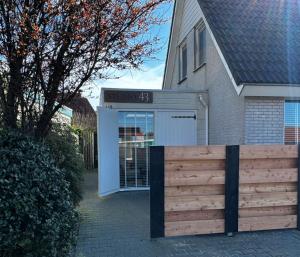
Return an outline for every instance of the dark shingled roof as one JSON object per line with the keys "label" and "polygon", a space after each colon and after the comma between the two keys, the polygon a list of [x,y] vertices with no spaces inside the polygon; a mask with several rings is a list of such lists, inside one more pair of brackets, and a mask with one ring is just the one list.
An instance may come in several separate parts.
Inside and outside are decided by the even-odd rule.
{"label": "dark shingled roof", "polygon": [[218,44],[227,62],[237,84],[250,83],[293,84],[300,84],[300,0],[198,0]]}

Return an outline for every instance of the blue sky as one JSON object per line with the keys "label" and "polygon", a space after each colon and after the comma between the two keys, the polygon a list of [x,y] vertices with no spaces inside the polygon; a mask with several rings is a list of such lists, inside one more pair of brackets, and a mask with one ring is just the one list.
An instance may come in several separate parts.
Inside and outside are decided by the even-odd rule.
{"label": "blue sky", "polygon": [[173,4],[165,4],[158,9],[159,13],[169,20],[166,24],[155,27],[149,32],[152,35],[158,35],[160,39],[160,46],[161,50],[159,51],[152,57],[156,58],[152,60],[145,60],[143,67],[138,70],[122,71],[122,73],[116,72],[120,78],[118,79],[102,81],[97,81],[93,82],[93,90],[87,90],[84,94],[89,100],[95,109],[99,105],[100,93],[102,87],[117,88],[149,89],[161,89],[168,46],[168,42],[170,31],[172,14],[173,8]]}

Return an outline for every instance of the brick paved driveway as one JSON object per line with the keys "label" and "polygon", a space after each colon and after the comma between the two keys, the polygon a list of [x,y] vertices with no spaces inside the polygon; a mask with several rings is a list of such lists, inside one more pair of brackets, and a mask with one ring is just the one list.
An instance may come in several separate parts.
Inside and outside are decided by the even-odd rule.
{"label": "brick paved driveway", "polygon": [[296,230],[239,234],[232,238],[221,235],[211,236],[199,236],[152,240],[149,239],[149,193],[145,192],[119,193],[101,200],[97,195],[97,174],[88,174],[86,177],[84,199],[81,204],[80,209],[83,218],[80,230],[79,240],[76,252],[76,257],[188,257],[211,257],[241,256],[254,257],[286,257],[291,256],[295,257],[300,256],[300,233]]}

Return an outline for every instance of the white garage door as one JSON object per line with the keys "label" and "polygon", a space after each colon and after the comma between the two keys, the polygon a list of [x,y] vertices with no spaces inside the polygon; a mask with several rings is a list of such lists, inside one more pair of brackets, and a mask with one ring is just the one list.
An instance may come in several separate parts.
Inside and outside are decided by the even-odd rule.
{"label": "white garage door", "polygon": [[155,131],[156,139],[155,138],[156,145],[171,146],[197,145],[197,121],[196,112],[192,111],[157,111],[155,119],[155,127],[156,127]]}

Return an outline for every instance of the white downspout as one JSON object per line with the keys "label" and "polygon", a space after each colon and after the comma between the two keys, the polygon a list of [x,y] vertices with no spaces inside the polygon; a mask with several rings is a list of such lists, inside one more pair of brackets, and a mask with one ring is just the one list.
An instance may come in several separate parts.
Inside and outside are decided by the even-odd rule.
{"label": "white downspout", "polygon": [[206,131],[206,145],[209,145],[209,107],[206,101],[204,100],[203,95],[199,95],[199,100],[201,104],[205,109],[205,121],[206,125],[205,123],[206,129],[205,129]]}

